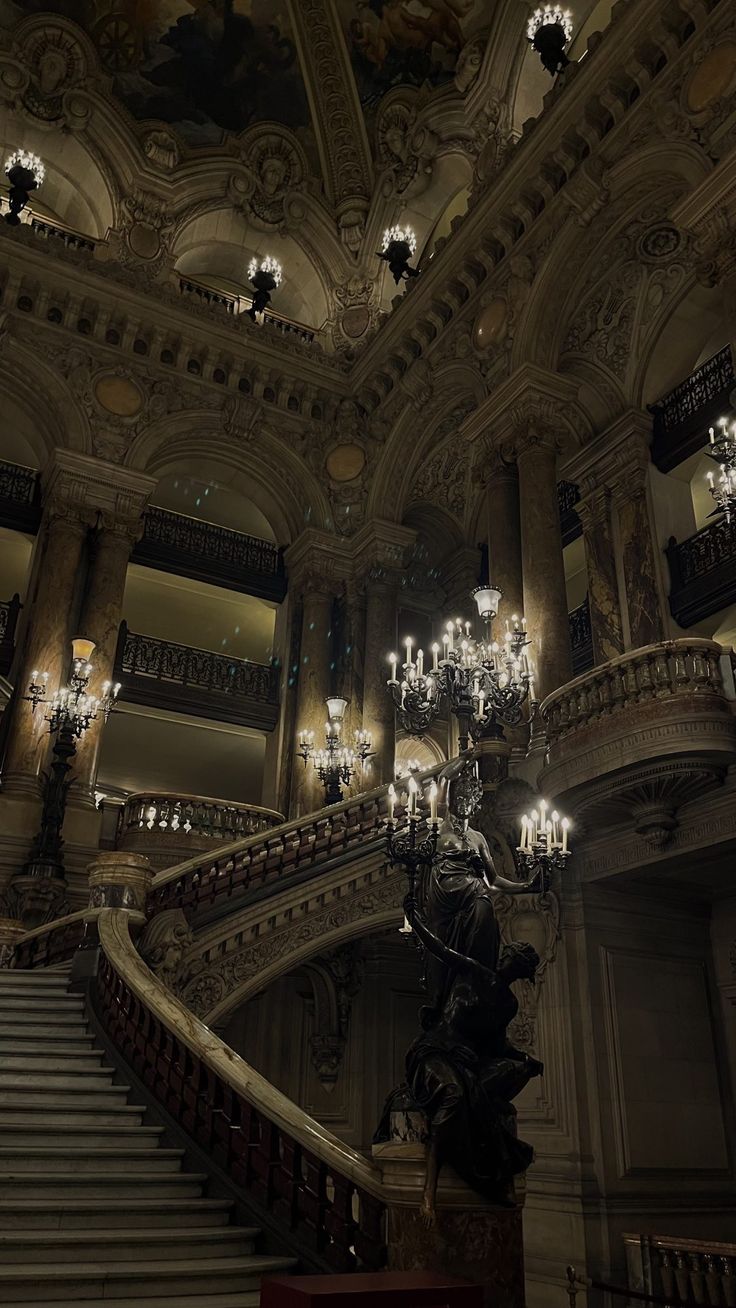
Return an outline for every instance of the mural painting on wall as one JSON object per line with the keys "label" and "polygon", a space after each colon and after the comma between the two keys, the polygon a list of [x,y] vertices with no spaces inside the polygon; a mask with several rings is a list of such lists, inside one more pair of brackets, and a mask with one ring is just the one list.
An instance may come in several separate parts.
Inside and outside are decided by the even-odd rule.
{"label": "mural painting on wall", "polygon": [[388,90],[397,85],[438,86],[452,79],[460,52],[468,40],[489,17],[494,0],[338,0],[361,100],[366,105],[374,103]]}
{"label": "mural painting on wall", "polygon": [[93,40],[105,69],[114,77],[114,90],[137,119],[160,119],[172,125],[192,144],[218,143],[224,131],[239,133],[256,121],[274,120],[296,129],[307,126],[309,119],[306,93],[288,13],[287,0],[91,0],[0,0],[0,13],[6,27],[27,14],[55,12],[78,23]]}

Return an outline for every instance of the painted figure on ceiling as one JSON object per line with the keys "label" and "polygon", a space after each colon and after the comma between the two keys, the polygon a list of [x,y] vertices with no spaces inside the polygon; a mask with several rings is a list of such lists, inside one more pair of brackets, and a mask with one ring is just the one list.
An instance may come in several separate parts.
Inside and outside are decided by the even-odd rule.
{"label": "painted figure on ceiling", "polygon": [[459,54],[468,39],[469,29],[476,25],[484,7],[480,0],[340,0],[346,22],[346,29],[361,96],[364,103],[374,101],[392,86],[406,84],[418,86],[427,83],[437,86],[451,77]]}

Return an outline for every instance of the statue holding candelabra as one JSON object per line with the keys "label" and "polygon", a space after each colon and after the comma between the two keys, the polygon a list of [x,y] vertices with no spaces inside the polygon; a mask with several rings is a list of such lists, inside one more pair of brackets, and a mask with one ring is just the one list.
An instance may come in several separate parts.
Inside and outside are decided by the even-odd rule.
{"label": "statue holding candelabra", "polygon": [[511,986],[520,979],[533,982],[539,959],[532,945],[518,942],[503,946],[494,900],[499,896],[541,893],[548,889],[551,870],[564,867],[567,857],[567,824],[543,805],[524,819],[517,853],[518,881],[498,874],[485,836],[471,825],[483,795],[473,751],[467,751],[446,768],[442,777],[447,788],[446,816],[438,820],[438,786],[432,784],[427,822],[420,810],[420,789],[415,777],[410,779],[406,825],[400,829],[394,819],[396,796],[389,795],[388,847],[391,860],[405,866],[409,883],[404,905],[407,924],[422,947],[427,1002],[420,1012],[421,1031],[406,1054],[406,1083],[389,1098],[376,1141],[389,1139],[393,1104],[409,1100],[426,1120],[428,1136],[426,1178],[421,1209],[426,1226],[435,1224],[438,1177],[444,1164],[450,1165],[465,1183],[498,1206],[514,1207],[513,1180],[532,1163],[532,1147],[518,1139],[513,1100],[531,1079],[542,1074],[542,1063],[510,1043],[506,1033],[520,1006]]}

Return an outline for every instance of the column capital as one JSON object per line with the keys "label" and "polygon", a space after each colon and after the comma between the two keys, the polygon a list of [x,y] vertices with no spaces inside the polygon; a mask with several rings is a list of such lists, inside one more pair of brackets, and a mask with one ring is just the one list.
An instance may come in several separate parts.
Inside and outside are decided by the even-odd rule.
{"label": "column capital", "polygon": [[671,218],[677,229],[690,239],[692,257],[699,280],[709,286],[722,285],[736,276],[736,237],[734,233],[734,219],[736,215],[736,192],[730,160],[726,156],[701,182],[695,189],[682,198],[671,212]]}
{"label": "column capital", "polygon": [[582,501],[591,501],[596,491],[604,488],[612,494],[615,500],[627,496],[644,486],[651,462],[652,421],[650,415],[632,409],[625,413],[613,424],[578,452],[564,466],[564,478],[578,484]]}
{"label": "column capital", "polygon": [[362,583],[371,587],[382,586],[392,589],[398,588],[400,577],[407,566],[418,535],[415,530],[384,520],[373,520],[363,526],[352,542],[354,577]]}
{"label": "column capital", "polygon": [[596,485],[588,489],[584,495],[575,503],[575,512],[580,520],[585,535],[596,528],[599,524],[607,522],[610,515],[612,496],[610,487],[601,485]]}
{"label": "column capital", "polygon": [[532,426],[541,431],[546,424],[565,445],[577,444],[589,434],[589,425],[578,405],[579,383],[531,363],[525,363],[500,385],[461,424],[460,433],[467,442],[474,443],[484,439],[508,458],[508,446],[515,447],[520,427],[524,430]]}
{"label": "column capital", "polygon": [[284,557],[290,580],[296,591],[317,595],[333,597],[340,592],[351,574],[351,563],[349,548],[344,541],[314,528],[308,528],[285,550]]}
{"label": "column capital", "polygon": [[56,517],[75,518],[88,527],[98,525],[131,533],[137,528],[146,505],[157,484],[157,478],[71,450],[57,449],[42,473],[42,493],[47,514]]}

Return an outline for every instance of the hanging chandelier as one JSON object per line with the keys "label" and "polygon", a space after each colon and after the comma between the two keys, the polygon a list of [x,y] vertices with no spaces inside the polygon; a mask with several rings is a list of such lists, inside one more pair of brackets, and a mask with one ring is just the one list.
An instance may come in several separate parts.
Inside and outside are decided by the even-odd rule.
{"label": "hanging chandelier", "polygon": [[516,851],[519,868],[528,878],[539,872],[543,889],[548,889],[552,871],[563,870],[571,852],[568,845],[570,823],[568,817],[563,817],[555,810],[550,811],[546,801],[541,799],[539,809],[532,809],[530,814],[522,814],[520,842]]}
{"label": "hanging chandelier", "polygon": [[535,51],[539,54],[543,66],[553,77],[571,62],[565,53],[565,47],[573,36],[573,16],[570,10],[563,10],[560,6],[546,5],[535,10],[529,20],[527,28],[527,38]]}
{"label": "hanging chandelier", "polygon": [[386,229],[384,233],[382,250],[377,256],[387,264],[397,286],[402,279],[414,278],[419,275],[418,270],[410,266],[409,260],[414,257],[417,247],[417,238],[412,228],[408,226],[401,227],[396,225]]}
{"label": "hanging chandelier", "polygon": [[340,697],[330,697],[325,700],[329,717],[325,727],[325,744],[323,748],[315,748],[314,732],[305,730],[299,732],[297,753],[301,756],[306,767],[310,760],[324,786],[326,804],[339,803],[342,798],[342,786],[348,786],[371,752],[372,742],[370,733],[363,729],[355,731],[353,747],[346,746],[342,739],[343,724],[348,701]]}
{"label": "hanging chandelier", "polygon": [[247,312],[255,323],[259,314],[263,315],[271,301],[271,294],[281,283],[283,272],[280,262],[267,255],[259,261],[255,257],[251,259],[248,270],[248,277],[254,288],[254,293],[251,307]]}
{"label": "hanging chandelier", "polygon": [[42,185],[45,175],[45,168],[38,156],[23,150],[17,150],[6,160],[5,171],[10,183],[9,200],[9,211],[5,216],[6,223],[14,226],[20,223],[20,214],[28,202],[31,192]]}
{"label": "hanging chandelier", "polygon": [[25,699],[30,702],[34,711],[41,703],[47,706],[45,716],[51,735],[66,734],[76,739],[80,739],[91,723],[101,714],[107,723],[120,691],[120,683],[103,682],[101,697],[88,694],[88,686],[92,671],[91,656],[95,648],[95,643],[82,637],[72,640],[72,668],[68,685],[56,690],[50,700],[47,699],[48,673],[34,670],[31,675],[31,681]]}
{"label": "hanging chandelier", "polygon": [[712,472],[708,472],[708,477],[710,492],[716,503],[717,509],[725,513],[726,519],[730,522],[732,513],[736,512],[736,420],[729,421],[725,418],[719,420],[720,433],[710,428],[709,435],[710,439],[709,454],[720,465],[720,474],[717,480]]}
{"label": "hanging chandelier", "polygon": [[492,627],[502,593],[493,587],[478,587],[472,593],[485,630],[485,638],[479,641],[471,635],[471,622],[448,621],[440,646],[433,643],[431,665],[425,668],[425,652],[418,648],[415,659],[412,638],[405,639],[405,657],[399,678],[398,655],[390,654],[391,673],[387,683],[401,727],[411,735],[422,736],[446,707],[457,717],[461,750],[467,748],[470,739],[502,737],[504,726],[515,726],[521,721],[523,704],[533,693],[533,680],[526,650],[530,644],[523,618],[513,617],[500,642],[493,638]]}

